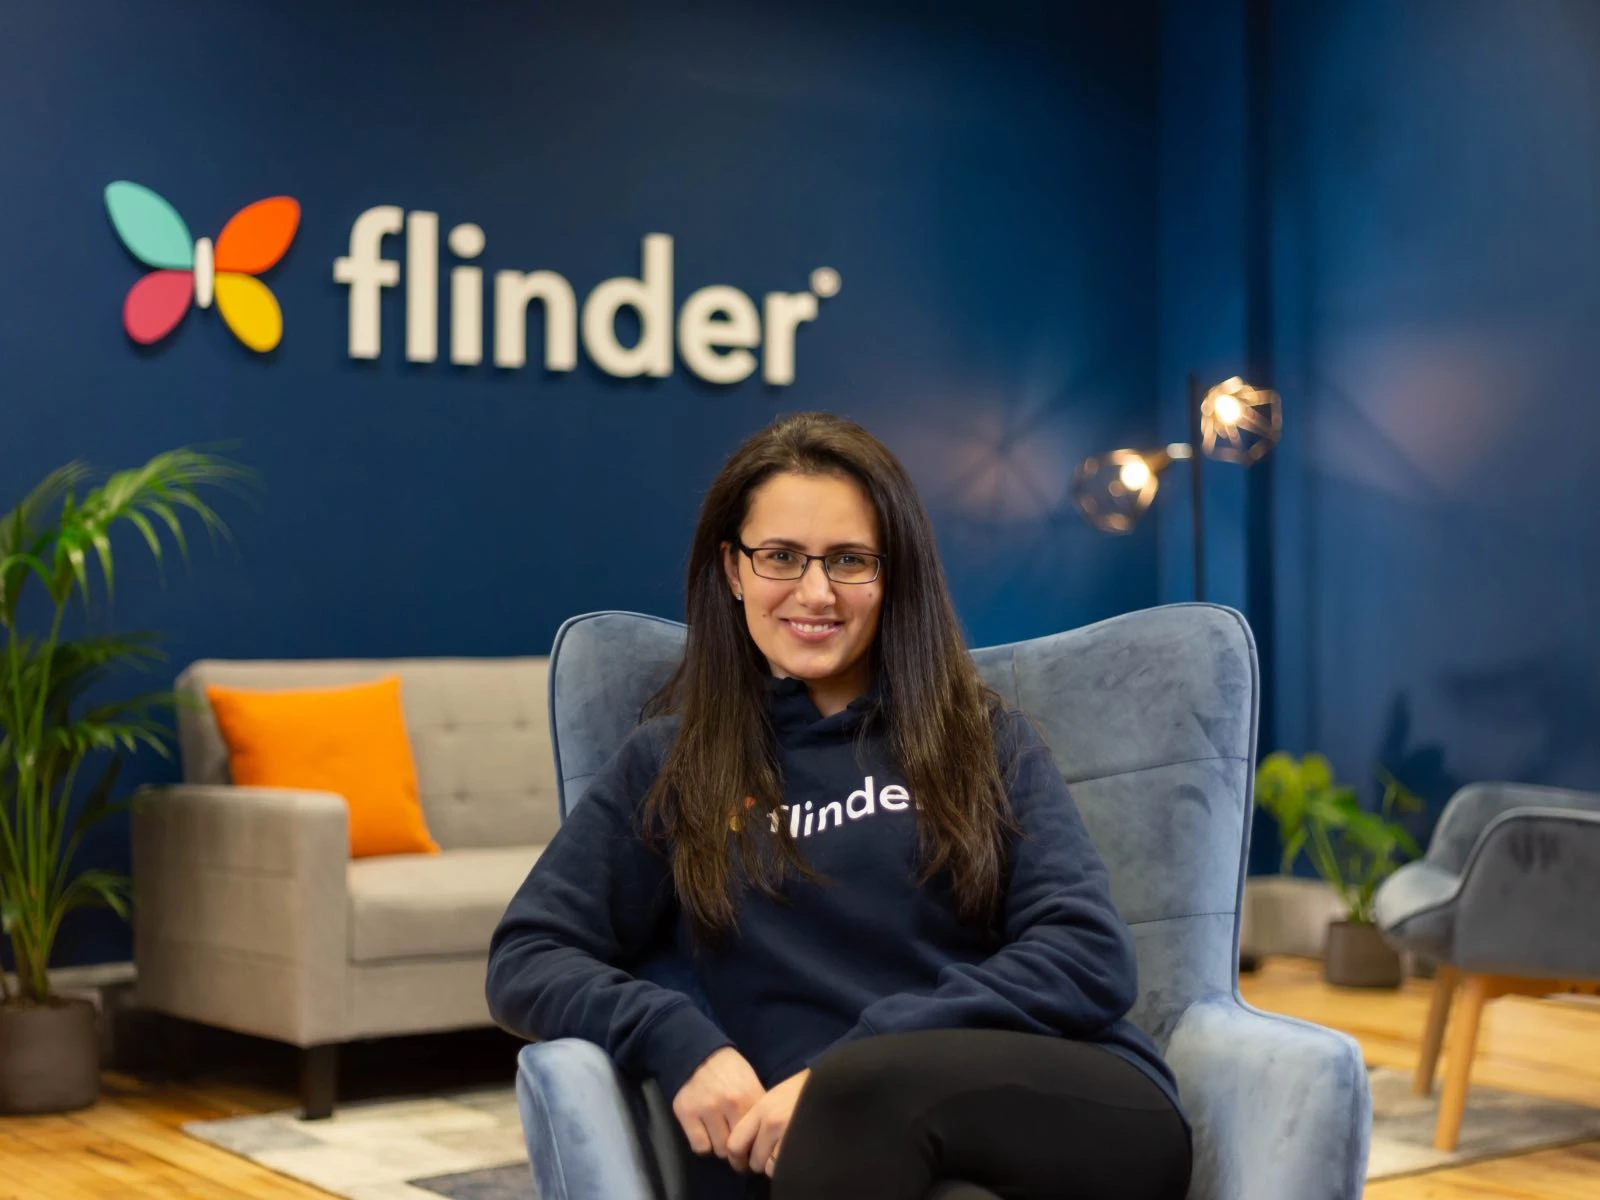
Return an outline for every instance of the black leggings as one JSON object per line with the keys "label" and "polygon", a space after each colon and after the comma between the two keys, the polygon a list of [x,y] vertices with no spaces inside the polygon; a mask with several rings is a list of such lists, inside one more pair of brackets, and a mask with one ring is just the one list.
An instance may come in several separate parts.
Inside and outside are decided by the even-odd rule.
{"label": "black leggings", "polygon": [[[775,1200],[1183,1200],[1190,1179],[1191,1149],[1188,1131],[1166,1095],[1138,1068],[1099,1046],[1061,1038],[990,1030],[949,1030],[886,1035],[853,1041],[825,1056],[811,1073],[784,1138],[769,1193]],[[745,1179],[747,1197],[764,1194],[765,1176]]]}

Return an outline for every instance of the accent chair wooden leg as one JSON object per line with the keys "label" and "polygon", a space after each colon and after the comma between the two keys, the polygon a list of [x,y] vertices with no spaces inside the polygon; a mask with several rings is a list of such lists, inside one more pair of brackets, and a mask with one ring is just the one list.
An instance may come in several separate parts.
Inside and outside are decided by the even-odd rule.
{"label": "accent chair wooden leg", "polygon": [[1419,1059],[1413,1082],[1414,1093],[1421,1096],[1429,1095],[1433,1086],[1437,1064],[1453,998],[1459,981],[1459,975],[1455,968],[1440,963],[1436,970]]}
{"label": "accent chair wooden leg", "polygon": [[305,1120],[325,1119],[332,1116],[335,1105],[337,1086],[338,1044],[322,1044],[303,1048],[301,1054],[301,1090]]}
{"label": "accent chair wooden leg", "polygon": [[1463,977],[1454,1021],[1449,1032],[1449,1060],[1439,1108],[1434,1141],[1435,1149],[1452,1152],[1457,1146],[1468,1094],[1472,1065],[1482,1012],[1487,1000],[1495,993],[1493,977],[1469,974]]}

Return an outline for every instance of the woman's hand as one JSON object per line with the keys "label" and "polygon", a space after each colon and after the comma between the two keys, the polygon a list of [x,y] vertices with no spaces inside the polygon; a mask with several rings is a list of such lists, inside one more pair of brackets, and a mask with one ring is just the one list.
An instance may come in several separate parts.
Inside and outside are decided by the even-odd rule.
{"label": "woman's hand", "polygon": [[751,1107],[734,1128],[728,1140],[728,1161],[736,1171],[743,1172],[750,1170],[763,1172],[770,1177],[774,1173],[779,1146],[785,1135],[797,1102],[810,1074],[808,1067],[776,1085]]}
{"label": "woman's hand", "polygon": [[679,1090],[672,1103],[673,1112],[683,1129],[693,1152],[702,1155],[713,1152],[720,1158],[729,1158],[728,1141],[731,1130],[765,1094],[757,1075],[746,1059],[733,1047],[725,1046],[710,1055]]}

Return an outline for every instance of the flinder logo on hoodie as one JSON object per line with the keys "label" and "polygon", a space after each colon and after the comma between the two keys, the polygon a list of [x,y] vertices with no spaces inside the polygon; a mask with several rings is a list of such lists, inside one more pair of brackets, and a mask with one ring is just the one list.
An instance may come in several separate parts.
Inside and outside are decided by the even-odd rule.
{"label": "flinder logo on hoodie", "polygon": [[[852,821],[874,815],[879,809],[897,812],[906,810],[909,806],[918,807],[903,786],[894,783],[877,790],[873,776],[867,776],[861,789],[852,792],[843,802],[833,801],[814,811],[813,801],[808,801],[799,806],[781,805],[782,812],[787,813],[791,836],[795,838],[806,837],[829,828],[830,817],[834,828],[842,827],[847,817]],[[738,831],[742,826],[741,814],[735,814],[729,821],[729,830]],[[770,817],[772,833],[779,829],[780,814],[774,812]],[[744,809],[754,808],[754,797],[745,797]]]}

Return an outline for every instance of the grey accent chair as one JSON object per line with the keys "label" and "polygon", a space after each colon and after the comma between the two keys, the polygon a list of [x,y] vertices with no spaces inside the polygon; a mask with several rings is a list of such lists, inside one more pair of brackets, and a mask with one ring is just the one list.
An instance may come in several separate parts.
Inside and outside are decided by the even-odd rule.
{"label": "grey accent chair", "polygon": [[1479,783],[1463,788],[1447,803],[1424,858],[1399,868],[1375,895],[1376,923],[1393,946],[1425,956],[1437,963],[1434,987],[1413,1087],[1418,1095],[1429,1095],[1454,1001],[1457,1012],[1450,1028],[1450,1059],[1435,1129],[1435,1147],[1449,1151],[1456,1147],[1464,1114],[1480,1018],[1487,1001],[1509,994],[1542,996],[1565,991],[1596,991],[1600,974],[1600,795],[1552,788],[1501,783]]}
{"label": "grey accent chair", "polygon": [[[338,1045],[352,1040],[493,1025],[484,994],[488,943],[498,919],[559,824],[548,713],[547,658],[196,661],[178,676],[178,730],[184,782],[140,790],[133,804],[134,945],[139,1005],[174,1018],[277,1040],[302,1048],[302,1096],[306,1117],[328,1117],[336,1101]],[[334,792],[233,786],[224,742],[204,692],[208,684],[263,689],[322,687],[374,680],[397,674],[426,820],[442,852],[350,859],[346,801]]]}
{"label": "grey accent chair", "polygon": [[[1239,918],[1251,809],[1259,677],[1252,638],[1240,614],[1214,606],[1180,605],[1127,615],[1075,631],[974,652],[985,681],[1040,723],[1110,871],[1114,900],[1136,938],[1142,992],[1132,1017],[1157,1040],[1174,1069],[1197,1140],[1191,1197],[1202,1200],[1357,1200],[1363,1189],[1370,1127],[1370,1093],[1362,1058],[1354,1040],[1325,1028],[1252,1010],[1236,991]],[[683,1200],[688,1147],[656,1084],[625,1079],[598,1046],[574,1038],[527,1045],[519,1056],[518,1093],[538,1196],[566,1200]],[[551,710],[563,815],[581,800],[584,788],[635,724],[644,701],[665,679],[682,652],[683,626],[638,614],[607,612],[574,618],[560,629],[552,651]],[[663,947],[633,973],[696,994],[687,969],[671,948]]]}

